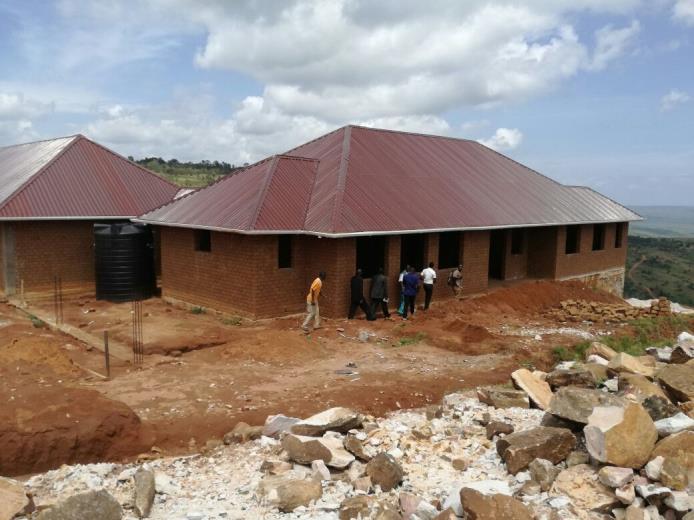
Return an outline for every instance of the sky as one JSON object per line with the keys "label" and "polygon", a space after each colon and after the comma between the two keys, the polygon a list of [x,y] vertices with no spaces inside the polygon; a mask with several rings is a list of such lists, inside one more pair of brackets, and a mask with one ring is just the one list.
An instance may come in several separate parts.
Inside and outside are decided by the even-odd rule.
{"label": "sky", "polygon": [[81,133],[129,157],[157,156],[185,160],[222,160],[239,165],[279,153],[344,125],[354,124],[475,139],[565,184],[590,186],[627,205],[694,205],[694,0],[426,0],[247,0],[0,0],[0,146]]}

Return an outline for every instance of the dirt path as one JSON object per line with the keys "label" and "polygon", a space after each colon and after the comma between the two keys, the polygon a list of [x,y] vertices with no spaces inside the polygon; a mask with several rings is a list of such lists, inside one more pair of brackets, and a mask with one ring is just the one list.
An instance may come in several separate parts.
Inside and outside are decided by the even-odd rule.
{"label": "dirt path", "polygon": [[[103,374],[104,354],[62,333],[34,328],[26,315],[10,307],[0,307],[0,369],[4,388],[15,393],[7,422],[33,420],[32,427],[51,431],[52,423],[41,423],[41,411],[47,406],[85,408],[80,399],[93,400],[93,391],[103,398],[105,410],[124,404],[138,416],[142,424],[129,434],[137,440],[148,439],[165,453],[182,453],[198,448],[210,439],[219,439],[239,421],[261,425],[267,415],[279,413],[304,417],[331,406],[345,405],[377,416],[398,408],[413,408],[436,402],[451,391],[507,381],[510,373],[523,363],[547,369],[553,362],[552,349],[579,341],[569,328],[556,333],[557,324],[542,317],[545,311],[564,299],[618,300],[575,283],[554,284],[543,282],[502,289],[482,298],[435,305],[428,313],[420,311],[407,323],[400,320],[326,320],[325,328],[307,336],[300,331],[298,317],[242,323],[213,313],[195,314],[153,298],[144,303],[144,336],[147,353],[143,367],[135,367],[129,362],[114,360],[109,382],[75,367],[71,363]],[[105,330],[126,346],[130,332],[130,305],[114,305],[83,298],[65,302],[65,322],[87,334],[100,335]],[[71,450],[55,450],[54,458],[45,461],[48,466],[73,460]],[[73,391],[69,404],[57,390],[62,387],[86,392],[83,397]],[[21,338],[25,341],[21,349],[6,347]],[[38,397],[31,389],[38,387],[49,389]],[[142,445],[134,441],[131,456],[138,453]],[[67,442],[73,433],[68,429],[61,432]],[[359,341],[360,332],[368,333],[369,341]],[[583,324],[576,334],[594,330]],[[103,457],[95,452],[83,456]],[[1,357],[11,351],[15,357]],[[117,450],[115,457],[126,455]],[[543,337],[535,339],[539,329]]]}
{"label": "dirt path", "polygon": [[[627,277],[634,283],[633,274],[643,262],[647,259],[646,255],[642,255],[638,261],[632,265],[627,273]],[[651,299],[654,299],[655,297],[649,287],[644,287]]]}

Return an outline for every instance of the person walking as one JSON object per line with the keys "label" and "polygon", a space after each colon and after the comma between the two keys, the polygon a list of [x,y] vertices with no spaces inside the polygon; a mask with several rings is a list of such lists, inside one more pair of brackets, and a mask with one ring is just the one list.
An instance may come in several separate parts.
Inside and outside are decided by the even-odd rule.
{"label": "person walking", "polygon": [[371,315],[375,320],[377,308],[380,304],[382,311],[384,319],[390,318],[390,314],[388,310],[387,282],[387,278],[384,273],[384,269],[381,267],[372,279],[370,294],[371,305],[370,312],[371,310]]}
{"label": "person walking", "polygon": [[372,321],[373,319],[369,308],[364,298],[363,291],[363,283],[362,270],[357,268],[356,274],[351,279],[350,283],[351,297],[351,301],[348,315],[348,319],[353,319],[358,306],[364,311],[367,320]]}
{"label": "person walking", "polygon": [[405,301],[403,312],[403,320],[407,320],[408,310],[413,316],[415,312],[415,302],[420,280],[420,276],[415,271],[414,267],[409,266],[409,273],[405,275],[403,279],[403,290]]}
{"label": "person walking", "polygon": [[326,272],[321,271],[316,279],[312,283],[307,298],[307,315],[303,323],[302,328],[305,332],[309,332],[309,325],[313,320],[313,329],[315,330],[320,328],[319,300],[323,282],[326,278]]}
{"label": "person walking", "polygon": [[422,284],[424,288],[425,294],[425,301],[423,309],[428,311],[432,298],[434,285],[436,281],[436,272],[434,269],[434,263],[430,262],[428,267],[421,272]]}
{"label": "person walking", "polygon": [[400,286],[400,303],[397,312],[399,314],[402,316],[404,312],[405,303],[404,288],[404,277],[408,274],[410,267],[409,265],[406,265],[399,275],[398,282]]}
{"label": "person walking", "polygon": [[455,269],[450,273],[448,283],[452,290],[455,296],[459,296],[462,290],[462,276],[463,268],[462,264]]}

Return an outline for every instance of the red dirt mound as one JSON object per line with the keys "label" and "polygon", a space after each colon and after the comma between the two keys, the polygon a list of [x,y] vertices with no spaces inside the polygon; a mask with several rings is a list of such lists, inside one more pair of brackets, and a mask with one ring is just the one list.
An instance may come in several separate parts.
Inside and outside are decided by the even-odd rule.
{"label": "red dirt mound", "polygon": [[56,467],[62,464],[95,462],[106,460],[116,460],[145,451],[151,446],[151,441],[143,428],[137,415],[125,404],[105,398],[96,391],[64,387],[40,386],[32,382],[20,388],[6,381],[0,387],[0,395],[9,396],[0,409],[0,474],[10,476],[42,471]]}
{"label": "red dirt mound", "polygon": [[497,313],[511,313],[521,315],[536,315],[558,305],[560,301],[572,299],[606,303],[623,303],[622,299],[614,295],[591,288],[580,282],[574,281],[563,282],[543,281],[535,281],[497,290],[485,296],[468,300],[463,303],[463,311],[477,311]]}
{"label": "red dirt mound", "polygon": [[70,358],[61,348],[63,343],[54,337],[32,336],[23,336],[0,347],[0,366],[4,370],[14,371],[19,370],[29,370],[33,372],[39,370],[42,375],[48,370],[57,376],[78,376],[82,374],[81,370],[75,366]]}
{"label": "red dirt mound", "polygon": [[476,343],[493,339],[496,337],[482,326],[467,323],[458,318],[442,326],[444,331],[457,333],[461,341],[467,343]]}

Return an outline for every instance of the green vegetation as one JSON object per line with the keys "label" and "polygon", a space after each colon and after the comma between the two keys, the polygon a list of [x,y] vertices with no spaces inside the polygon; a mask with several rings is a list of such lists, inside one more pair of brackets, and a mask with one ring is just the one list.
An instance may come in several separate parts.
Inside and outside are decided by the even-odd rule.
{"label": "green vegetation", "polygon": [[422,341],[427,337],[425,333],[421,332],[417,332],[414,336],[404,336],[400,338],[398,342],[400,346],[404,346],[413,345],[417,344]]}
{"label": "green vegetation", "polygon": [[647,220],[631,223],[629,231],[631,235],[635,235],[647,237],[694,238],[694,207],[680,206],[635,206],[631,208]]}
{"label": "green vegetation", "polygon": [[152,171],[182,187],[193,187],[191,188],[203,187],[215,181],[224,176],[241,169],[242,168],[225,162],[214,161],[188,162],[181,162],[175,159],[167,160],[157,157],[149,157],[137,160],[129,156],[129,159]]}
{"label": "green vegetation", "polygon": [[44,321],[37,317],[33,315],[29,315],[29,319],[34,327],[37,328],[47,328],[47,324]]}
{"label": "green vegetation", "polygon": [[694,239],[652,238],[647,237],[629,236],[624,296],[628,298],[633,297],[641,299],[655,298],[664,296],[672,301],[685,305],[694,306]]}
{"label": "green vegetation", "polygon": [[198,306],[193,306],[190,311],[193,314],[200,315],[198,314],[203,314],[206,312],[205,311],[204,307]]}
{"label": "green vegetation", "polygon": [[[650,318],[642,318],[629,322],[627,329],[622,333],[610,336],[605,336],[598,340],[618,352],[623,352],[635,356],[644,355],[646,348],[653,346],[659,347],[673,344],[678,334],[683,331],[691,331],[694,327],[694,318],[673,315]],[[553,355],[557,361],[583,361],[590,342],[584,341],[571,346],[560,346],[553,349]]]}
{"label": "green vegetation", "polygon": [[242,323],[242,318],[238,316],[231,316],[233,317],[224,318],[221,322],[225,325],[236,326],[240,326]]}

